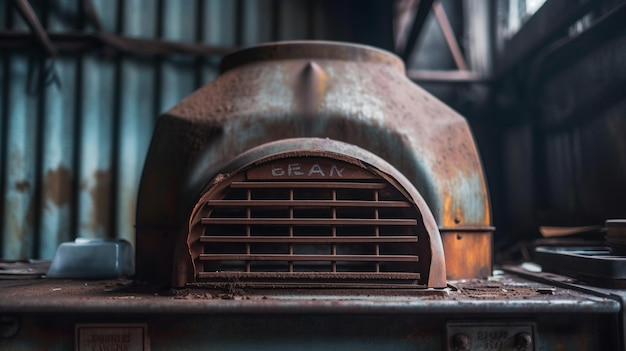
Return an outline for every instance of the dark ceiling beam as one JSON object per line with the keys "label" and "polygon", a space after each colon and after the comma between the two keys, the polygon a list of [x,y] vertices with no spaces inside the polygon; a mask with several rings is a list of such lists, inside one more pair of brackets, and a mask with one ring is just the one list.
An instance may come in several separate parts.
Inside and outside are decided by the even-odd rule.
{"label": "dark ceiling beam", "polygon": [[[113,35],[105,33],[88,34],[84,33],[46,33],[50,41],[59,53],[69,54],[78,53],[109,47],[124,53],[145,56],[165,56],[175,54],[195,56],[215,56],[220,57],[235,50],[231,47],[214,46],[192,43],[183,43],[153,39],[137,38]],[[37,43],[37,39],[31,32],[17,31],[0,31],[0,50],[30,50]]]}

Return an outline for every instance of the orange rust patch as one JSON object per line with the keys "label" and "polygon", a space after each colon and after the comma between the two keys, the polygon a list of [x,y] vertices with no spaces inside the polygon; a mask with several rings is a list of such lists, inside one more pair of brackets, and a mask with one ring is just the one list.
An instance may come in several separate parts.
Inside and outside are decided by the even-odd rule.
{"label": "orange rust patch", "polygon": [[461,208],[457,206],[453,206],[453,199],[451,195],[445,193],[444,197],[444,201],[443,216],[442,215],[443,223],[443,227],[450,228],[456,227],[456,226],[465,222],[464,214]]}
{"label": "orange rust patch", "polygon": [[490,276],[492,267],[491,234],[487,232],[461,233],[462,232],[447,232],[442,234],[442,241],[444,250],[446,265],[447,278],[452,280],[483,277]]}
{"label": "orange rust patch", "polygon": [[23,192],[28,191],[26,190],[30,189],[30,182],[27,180],[21,180],[23,181],[15,182],[15,187],[18,191]]}
{"label": "orange rust patch", "polygon": [[55,204],[59,206],[67,204],[71,201],[71,195],[72,175],[68,169],[64,166],[60,166],[55,170],[50,170],[46,173],[45,180],[45,190],[47,198],[51,200]]}

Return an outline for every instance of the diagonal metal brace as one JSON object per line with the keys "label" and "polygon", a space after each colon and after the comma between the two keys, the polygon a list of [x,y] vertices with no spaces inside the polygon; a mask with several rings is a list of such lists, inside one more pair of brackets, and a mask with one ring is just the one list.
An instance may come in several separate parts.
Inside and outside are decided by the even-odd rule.
{"label": "diagonal metal brace", "polygon": [[55,57],[57,53],[57,50],[52,42],[43,26],[39,20],[30,4],[27,0],[13,0],[13,2],[23,18],[27,23],[29,27],[34,33],[42,47],[49,56]]}

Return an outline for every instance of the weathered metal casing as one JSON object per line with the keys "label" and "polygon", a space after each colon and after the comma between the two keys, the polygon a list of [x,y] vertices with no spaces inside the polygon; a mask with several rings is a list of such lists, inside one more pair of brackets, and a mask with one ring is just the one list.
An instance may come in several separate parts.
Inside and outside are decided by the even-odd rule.
{"label": "weathered metal casing", "polygon": [[226,57],[222,64],[222,74],[162,115],[159,119],[144,168],[138,199],[137,220],[137,274],[139,279],[170,281],[174,250],[179,235],[187,235],[188,216],[209,180],[237,156],[257,146],[282,139],[310,137],[327,138],[355,145],[380,157],[397,169],[414,185],[430,208],[442,237],[448,279],[488,276],[491,271],[491,217],[487,188],[478,153],[469,128],[464,118],[406,78],[402,61],[390,53],[366,46],[327,42],[290,42],[264,45],[242,50]]}

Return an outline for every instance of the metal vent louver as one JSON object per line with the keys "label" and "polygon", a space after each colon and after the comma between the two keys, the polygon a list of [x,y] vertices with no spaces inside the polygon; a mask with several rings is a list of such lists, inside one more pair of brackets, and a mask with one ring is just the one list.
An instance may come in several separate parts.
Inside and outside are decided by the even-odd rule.
{"label": "metal vent louver", "polygon": [[248,284],[337,286],[392,285],[426,286],[431,252],[428,236],[417,207],[404,194],[394,180],[348,162],[322,157],[291,157],[258,164],[224,178],[218,177],[198,202],[191,216],[188,243],[193,261],[195,282],[202,283],[235,281]]}

